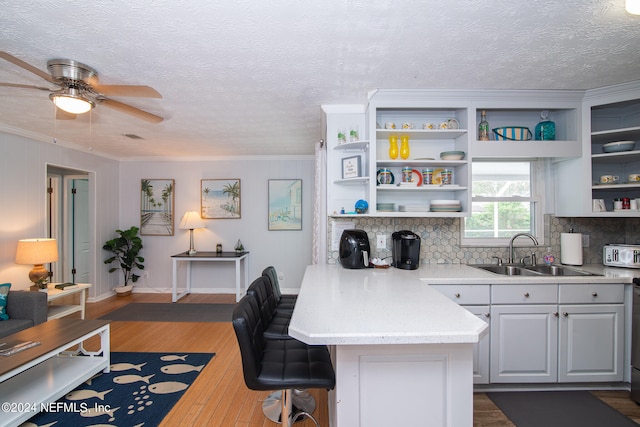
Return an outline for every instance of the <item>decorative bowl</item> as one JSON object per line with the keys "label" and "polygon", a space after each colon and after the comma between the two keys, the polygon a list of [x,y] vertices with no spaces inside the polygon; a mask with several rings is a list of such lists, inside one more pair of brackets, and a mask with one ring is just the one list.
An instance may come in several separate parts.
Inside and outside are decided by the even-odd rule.
{"label": "decorative bowl", "polygon": [[603,151],[606,153],[629,151],[633,150],[635,145],[635,141],[617,141],[615,142],[610,142],[603,145]]}
{"label": "decorative bowl", "polygon": [[461,160],[465,157],[465,152],[463,151],[446,151],[440,153],[440,158],[443,160]]}

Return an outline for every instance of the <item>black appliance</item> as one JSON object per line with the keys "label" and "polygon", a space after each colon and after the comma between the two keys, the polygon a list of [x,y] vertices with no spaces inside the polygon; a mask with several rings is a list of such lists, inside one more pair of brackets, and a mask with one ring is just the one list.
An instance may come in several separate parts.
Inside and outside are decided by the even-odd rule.
{"label": "black appliance", "polygon": [[411,270],[417,269],[419,266],[420,252],[420,237],[416,234],[407,230],[403,230],[392,233],[392,257],[393,261],[392,265],[397,268]]}
{"label": "black appliance", "polygon": [[362,230],[351,229],[349,230],[344,230],[341,236],[339,248],[339,258],[340,262],[343,267],[351,269],[368,268],[369,264],[370,245],[366,232]]}

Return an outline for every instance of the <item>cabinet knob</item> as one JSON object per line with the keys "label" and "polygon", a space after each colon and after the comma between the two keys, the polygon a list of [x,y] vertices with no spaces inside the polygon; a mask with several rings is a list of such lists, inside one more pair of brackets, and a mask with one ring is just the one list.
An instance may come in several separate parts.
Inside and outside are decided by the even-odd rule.
{"label": "cabinet knob", "polygon": [[564,317],[568,317],[570,315],[566,312],[564,312],[562,313]]}
{"label": "cabinet knob", "polygon": [[530,295],[527,291],[524,295],[524,297],[529,298]]}
{"label": "cabinet knob", "polygon": [[599,296],[598,295],[598,293],[596,292],[592,292],[592,296],[595,297]]}
{"label": "cabinet knob", "polygon": [[558,312],[554,312],[553,314],[555,317],[559,317],[559,313]]}
{"label": "cabinet knob", "polygon": [[490,313],[486,313],[484,314],[486,318],[489,318],[490,317]]}
{"label": "cabinet knob", "polygon": [[460,296],[460,293],[455,293],[455,297],[458,298],[460,298],[461,294]]}

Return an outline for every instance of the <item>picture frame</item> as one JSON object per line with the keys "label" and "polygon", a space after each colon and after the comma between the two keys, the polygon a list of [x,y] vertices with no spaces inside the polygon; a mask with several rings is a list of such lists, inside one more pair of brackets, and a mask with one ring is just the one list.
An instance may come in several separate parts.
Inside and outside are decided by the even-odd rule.
{"label": "picture frame", "polygon": [[200,191],[201,199],[201,215],[202,219],[241,219],[241,179],[202,179]]}
{"label": "picture frame", "polygon": [[302,179],[270,179],[268,182],[268,230],[273,231],[302,230]]}
{"label": "picture frame", "polygon": [[362,176],[361,159],[361,155],[355,155],[357,156],[347,157],[342,159],[342,179],[358,178]]}
{"label": "picture frame", "polygon": [[155,236],[174,236],[174,221],[175,179],[141,179],[140,190],[141,194],[140,217],[140,235]]}

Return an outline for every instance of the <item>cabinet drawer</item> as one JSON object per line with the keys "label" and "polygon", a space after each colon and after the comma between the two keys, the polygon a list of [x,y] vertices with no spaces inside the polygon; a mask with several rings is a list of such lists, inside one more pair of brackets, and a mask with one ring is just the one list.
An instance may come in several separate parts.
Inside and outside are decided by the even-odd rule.
{"label": "cabinet drawer", "polygon": [[526,284],[517,285],[493,285],[491,288],[491,304],[553,304],[557,303],[558,284]]}
{"label": "cabinet drawer", "polygon": [[461,305],[488,305],[490,302],[490,285],[430,285],[434,288],[455,302]]}
{"label": "cabinet drawer", "polygon": [[559,287],[559,302],[566,304],[595,303],[624,303],[624,284],[561,284]]}

